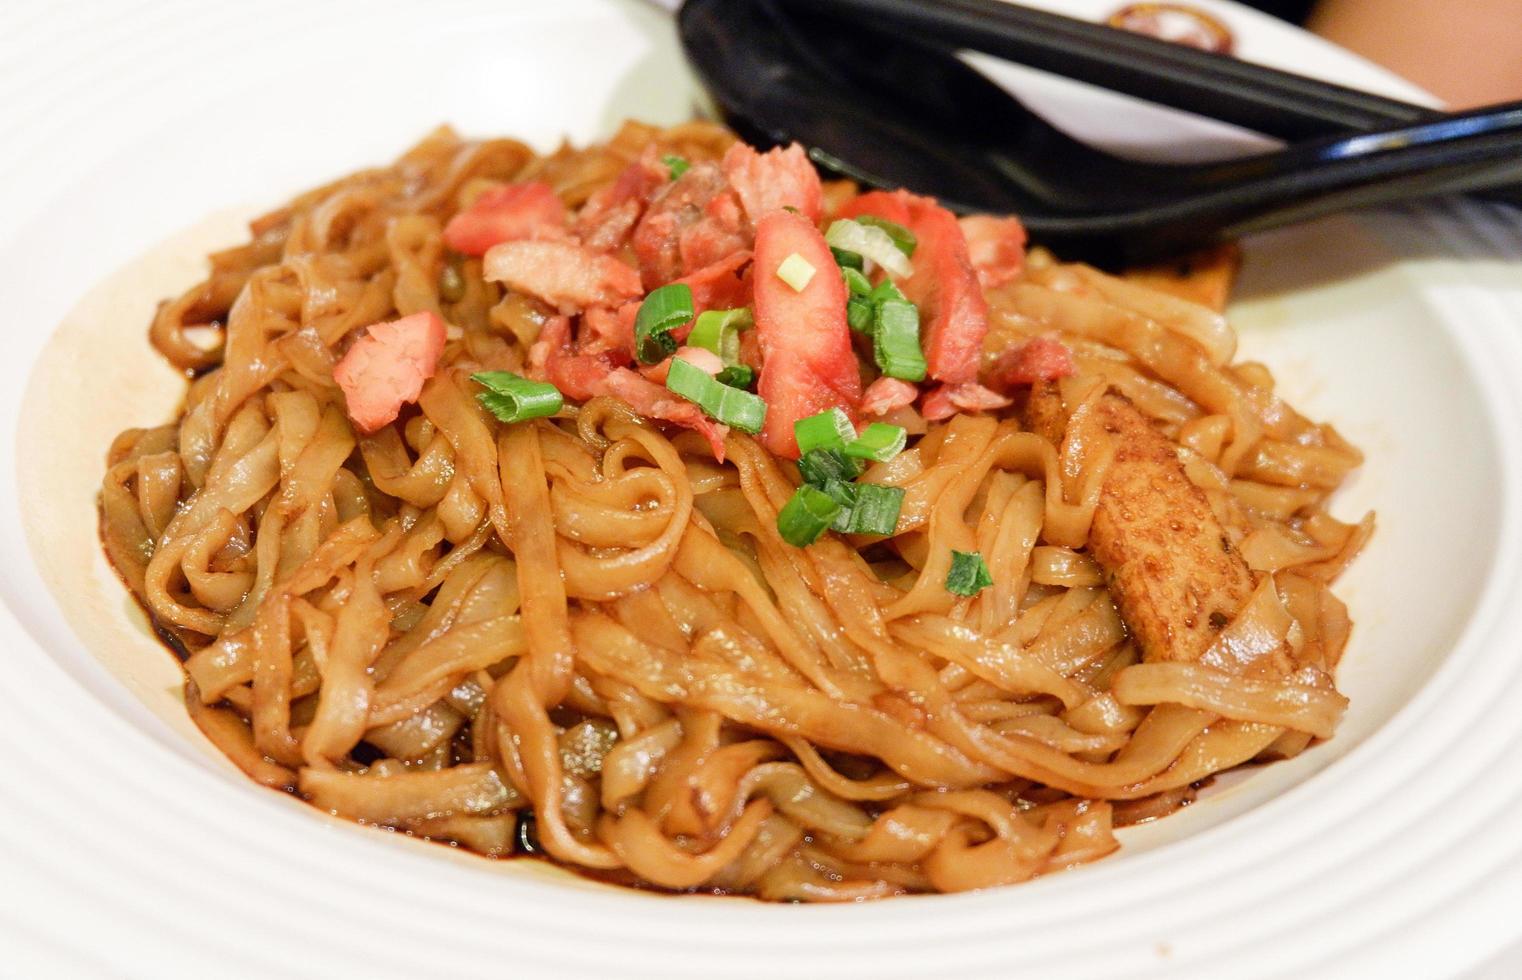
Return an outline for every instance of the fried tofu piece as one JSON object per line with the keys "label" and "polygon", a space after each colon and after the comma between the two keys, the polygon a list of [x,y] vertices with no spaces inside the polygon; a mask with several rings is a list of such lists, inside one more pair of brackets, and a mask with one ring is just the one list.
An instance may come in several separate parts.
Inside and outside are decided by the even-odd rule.
{"label": "fried tofu piece", "polygon": [[1197,252],[1171,262],[1128,269],[1122,275],[1127,280],[1207,307],[1217,312],[1224,311],[1241,266],[1241,248],[1233,242]]}
{"label": "fried tofu piece", "polygon": [[1047,383],[1034,388],[1026,409],[1027,427],[1059,444],[1065,438],[1083,438],[1096,426],[1117,442],[1115,458],[1105,477],[1090,534],[1089,551],[1104,571],[1116,605],[1147,661],[1197,661],[1252,596],[1255,583],[1249,568],[1231,543],[1231,537],[1212,511],[1204,492],[1188,480],[1173,445],[1125,398],[1112,392],[1104,394],[1076,432],[1068,432],[1068,419],[1056,383]]}

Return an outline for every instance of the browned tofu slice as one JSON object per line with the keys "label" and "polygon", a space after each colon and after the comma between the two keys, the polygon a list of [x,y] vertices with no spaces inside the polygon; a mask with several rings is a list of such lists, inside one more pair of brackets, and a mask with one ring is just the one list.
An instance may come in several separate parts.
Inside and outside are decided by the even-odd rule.
{"label": "browned tofu slice", "polygon": [[1241,251],[1238,245],[1229,243],[1198,252],[1179,260],[1159,265],[1126,269],[1123,278],[1207,307],[1218,312],[1224,311],[1241,265]]}
{"label": "browned tofu slice", "polygon": [[[1253,576],[1200,489],[1187,479],[1174,447],[1127,399],[1112,392],[1102,396],[1086,426],[1099,426],[1117,442],[1116,455],[1103,484],[1090,535],[1090,551],[1104,571],[1118,609],[1148,661],[1196,661],[1249,599],[1254,589]],[[1027,426],[1057,443],[1063,438],[1068,420],[1055,384],[1049,383],[1033,391],[1026,412]]]}

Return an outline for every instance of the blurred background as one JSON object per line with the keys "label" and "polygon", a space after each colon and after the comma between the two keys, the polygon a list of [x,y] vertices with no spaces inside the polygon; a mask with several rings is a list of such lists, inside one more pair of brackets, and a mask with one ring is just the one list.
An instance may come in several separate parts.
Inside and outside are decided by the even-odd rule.
{"label": "blurred background", "polygon": [[1249,5],[1304,27],[1401,75],[1458,108],[1522,99],[1522,0],[1246,0]]}

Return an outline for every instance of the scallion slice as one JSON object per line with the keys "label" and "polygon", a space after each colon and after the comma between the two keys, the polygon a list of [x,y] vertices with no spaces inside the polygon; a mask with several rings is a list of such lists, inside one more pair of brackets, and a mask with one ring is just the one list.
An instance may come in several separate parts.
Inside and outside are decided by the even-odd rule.
{"label": "scallion slice", "polygon": [[872,215],[860,215],[855,220],[864,225],[880,229],[886,233],[896,247],[907,257],[912,258],[917,247],[917,239],[913,232],[902,225],[887,219]]}
{"label": "scallion slice", "polygon": [[873,286],[862,271],[849,267],[841,267],[842,276],[848,288],[850,295],[857,297],[865,297],[871,294]]}
{"label": "scallion slice", "polygon": [[718,355],[729,365],[737,360],[739,352],[739,332],[752,324],[752,313],[747,307],[727,310],[706,310],[698,316],[686,341],[687,345],[706,349]]}
{"label": "scallion slice", "polygon": [[841,504],[822,490],[806,484],[799,487],[778,514],[778,531],[783,540],[796,547],[805,547],[818,539],[831,524],[843,508]]}
{"label": "scallion slice", "polygon": [[951,567],[946,578],[946,587],[948,591],[961,596],[972,596],[994,583],[991,575],[980,553],[976,552],[967,553],[953,550]]}
{"label": "scallion slice", "polygon": [[758,396],[736,387],[721,383],[715,380],[714,384],[722,390],[717,409],[710,413],[720,422],[750,434],[759,434],[764,426],[766,411],[766,402]]}
{"label": "scallion slice", "polygon": [[669,178],[674,181],[679,178],[690,168],[691,164],[683,157],[676,155],[666,155],[661,158],[662,162],[668,169]]}
{"label": "scallion slice", "polygon": [[838,407],[798,420],[793,424],[800,455],[805,455],[814,450],[823,449],[839,451],[847,449],[847,444],[856,438],[856,431],[848,415]]}
{"label": "scallion slice", "polygon": [[722,423],[752,434],[760,432],[765,422],[766,404],[761,398],[751,393],[720,382],[699,368],[680,358],[674,358],[669,366],[666,387],[674,393],[696,404],[709,416]]}
{"label": "scallion slice", "polygon": [[715,378],[722,384],[741,389],[748,389],[755,381],[756,372],[748,365],[737,363],[725,367]]}
{"label": "scallion slice", "polygon": [[779,265],[776,271],[776,275],[796,292],[802,292],[809,284],[816,272],[815,267],[799,254],[795,252],[785,257]]}
{"label": "scallion slice", "polygon": [[849,219],[841,219],[833,222],[825,233],[826,243],[833,248],[855,253],[880,265],[894,275],[904,279],[913,274],[913,266],[889,234],[881,228]]}
{"label": "scallion slice", "polygon": [[671,332],[694,318],[694,302],[691,288],[685,283],[671,283],[651,291],[641,304],[636,316],[634,333],[636,358],[642,363],[654,364],[673,354],[679,345]]}
{"label": "scallion slice", "polygon": [[851,484],[854,500],[844,531],[848,533],[882,535],[890,535],[895,531],[905,492],[904,488],[868,483]]}
{"label": "scallion slice", "polygon": [[681,358],[673,358],[668,369],[666,387],[671,391],[707,410],[706,403],[723,394],[713,392],[712,385],[717,383],[715,379],[700,368]]}
{"label": "scallion slice", "polygon": [[875,305],[888,301],[908,302],[907,297],[890,279],[884,279],[873,288],[866,298]]}
{"label": "scallion slice", "polygon": [[563,395],[554,385],[525,378],[507,371],[491,371],[473,374],[470,379],[488,390],[477,393],[477,399],[495,417],[504,423],[515,423],[529,419],[553,416],[563,407]]}
{"label": "scallion slice", "polygon": [[887,300],[877,304],[873,326],[874,358],[882,373],[888,376],[914,382],[922,381],[927,374],[927,366],[920,345],[918,310],[911,303],[898,300]]}
{"label": "scallion slice", "polygon": [[747,307],[727,310],[708,310],[698,316],[686,341],[687,346],[699,347],[718,354],[725,366],[716,378],[720,383],[740,388],[748,388],[754,381],[755,371],[739,361],[740,347],[739,332],[753,323],[751,312]]}
{"label": "scallion slice", "polygon": [[874,308],[871,302],[865,298],[852,296],[847,302],[847,318],[849,327],[855,332],[870,336],[872,332],[874,313]]}
{"label": "scallion slice", "polygon": [[841,505],[841,510],[830,524],[836,532],[858,534],[889,535],[895,531],[905,492],[903,488],[868,483],[848,483],[831,479],[821,487],[824,493]]}
{"label": "scallion slice", "polygon": [[844,446],[844,452],[851,457],[879,462],[886,462],[894,457],[905,448],[907,437],[906,429],[899,426],[878,422],[872,422],[859,435]]}
{"label": "scallion slice", "polygon": [[798,464],[800,471],[806,482],[817,487],[822,487],[832,480],[848,482],[860,475],[863,467],[859,460],[847,457],[842,451],[827,449],[814,449],[801,455]]}
{"label": "scallion slice", "polygon": [[860,271],[864,269],[864,259],[860,254],[848,250],[831,247],[831,251],[836,261],[837,265],[844,269],[848,268]]}
{"label": "scallion slice", "polygon": [[857,484],[831,479],[820,488],[842,507],[831,523],[831,529],[843,533],[848,532],[857,497]]}

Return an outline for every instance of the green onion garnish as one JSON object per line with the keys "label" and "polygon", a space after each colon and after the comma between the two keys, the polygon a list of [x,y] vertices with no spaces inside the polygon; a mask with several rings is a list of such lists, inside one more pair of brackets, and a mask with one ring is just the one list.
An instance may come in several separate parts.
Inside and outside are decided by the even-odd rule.
{"label": "green onion garnish", "polygon": [[857,501],[857,484],[831,479],[820,487],[826,495],[839,504],[841,508],[831,523],[831,529],[844,533],[848,531],[852,513]]}
{"label": "green onion garnish", "polygon": [[846,456],[842,451],[829,449],[814,449],[802,454],[797,465],[806,482],[817,487],[822,487],[832,480],[848,482],[860,475],[864,466],[857,460]]}
{"label": "green onion garnish", "polygon": [[836,527],[848,533],[861,534],[890,535],[895,531],[905,492],[904,488],[868,483],[851,484],[854,501],[844,528]]}
{"label": "green onion garnish", "polygon": [[779,265],[776,272],[777,276],[791,287],[795,292],[802,292],[812,279],[816,271],[814,267],[798,253],[794,252],[785,257]]}
{"label": "green onion garnish", "polygon": [[805,455],[816,449],[845,450],[848,443],[856,438],[855,428],[847,414],[839,408],[833,408],[794,422],[794,429],[800,455]]}
{"label": "green onion garnish", "polygon": [[871,294],[873,286],[862,271],[849,267],[841,267],[841,273],[850,294],[857,297],[865,297]]}
{"label": "green onion garnish", "polygon": [[669,178],[674,181],[680,177],[690,168],[690,163],[682,157],[677,155],[664,155],[661,160],[668,170]]}
{"label": "green onion garnish", "polygon": [[446,262],[441,271],[438,285],[440,297],[447,302],[459,302],[464,296],[466,289],[466,285],[458,265],[453,262]]}
{"label": "green onion garnish", "polygon": [[887,231],[875,225],[858,220],[843,219],[832,222],[825,234],[826,243],[833,248],[855,253],[866,259],[870,259],[897,277],[906,278],[913,274],[913,265]]}
{"label": "green onion garnish", "polygon": [[831,522],[831,528],[837,532],[857,534],[890,535],[894,532],[905,494],[903,488],[875,484],[849,483],[830,479],[821,488],[826,495],[841,505],[841,510]]}
{"label": "green onion garnish", "polygon": [[874,317],[874,308],[871,302],[865,298],[852,296],[847,302],[847,313],[848,325],[853,331],[870,336]]}
{"label": "green onion garnish", "polygon": [[727,310],[708,310],[699,315],[686,341],[687,345],[704,348],[720,356],[727,363],[732,363],[739,355],[739,332],[752,324],[752,313],[747,307]]}
{"label": "green onion garnish", "polygon": [[507,371],[492,371],[473,374],[470,379],[488,390],[477,394],[477,399],[494,416],[502,422],[511,423],[555,415],[563,407],[563,395],[554,385],[525,378]]}
{"label": "green onion garnish", "polygon": [[654,364],[673,354],[677,348],[677,341],[671,332],[691,320],[694,315],[694,303],[691,288],[685,283],[673,283],[658,288],[649,293],[641,304],[636,317],[634,334],[636,356],[641,363]]}
{"label": "green onion garnish", "polygon": [[766,402],[756,395],[738,388],[722,384],[715,379],[714,385],[722,389],[722,396],[718,408],[711,413],[718,421],[747,433],[754,434],[760,433],[765,423]]}
{"label": "green onion garnish", "polygon": [[748,389],[755,382],[756,372],[750,366],[736,363],[725,367],[715,378],[719,383],[741,389]]}
{"label": "green onion garnish", "polygon": [[722,423],[752,434],[760,432],[764,424],[767,405],[761,398],[751,393],[720,382],[699,368],[680,358],[671,361],[665,386],[674,393],[696,404],[709,416]]}
{"label": "green onion garnish", "polygon": [[894,457],[906,447],[907,431],[903,427],[874,421],[864,429],[861,434],[846,444],[844,450],[847,456],[878,462],[886,462]]}
{"label": "green onion garnish", "polygon": [[913,232],[902,225],[887,219],[872,215],[860,215],[855,220],[864,225],[878,228],[885,232],[899,250],[908,258],[913,256],[917,246],[917,239]]}
{"label": "green onion garnish", "polygon": [[740,388],[748,388],[754,381],[755,371],[739,361],[740,345],[739,332],[753,324],[751,312],[747,307],[728,310],[708,310],[699,315],[686,341],[687,345],[708,350],[718,355],[725,366],[716,378],[720,383]]}
{"label": "green onion garnish", "polygon": [[982,556],[977,552],[968,553],[953,550],[951,567],[946,579],[946,587],[948,591],[961,596],[972,596],[994,583]]}
{"label": "green onion garnish", "polygon": [[799,487],[778,514],[778,531],[783,540],[796,547],[805,547],[818,539],[843,509],[841,504],[823,491],[813,486],[806,484]]}
{"label": "green onion garnish", "polygon": [[843,410],[834,408],[794,422],[795,436],[801,457],[808,457],[816,451],[827,451],[855,459],[883,462],[890,460],[905,448],[908,434],[903,427],[877,422],[871,423],[858,435],[851,421]]}
{"label": "green onion garnish", "polygon": [[898,300],[887,300],[876,305],[873,329],[874,359],[884,375],[918,383],[926,377],[927,367],[920,345],[918,310],[911,303]]}
{"label": "green onion garnish", "polygon": [[831,251],[836,261],[837,265],[844,269],[848,268],[860,271],[864,269],[864,259],[860,254],[849,250],[831,247]]}
{"label": "green onion garnish", "polygon": [[875,305],[888,301],[908,302],[907,297],[890,279],[884,279],[872,289],[866,298]]}
{"label": "green onion garnish", "polygon": [[669,366],[666,385],[669,390],[703,407],[704,401],[711,401],[715,395],[709,383],[717,380],[682,358],[674,358]]}

